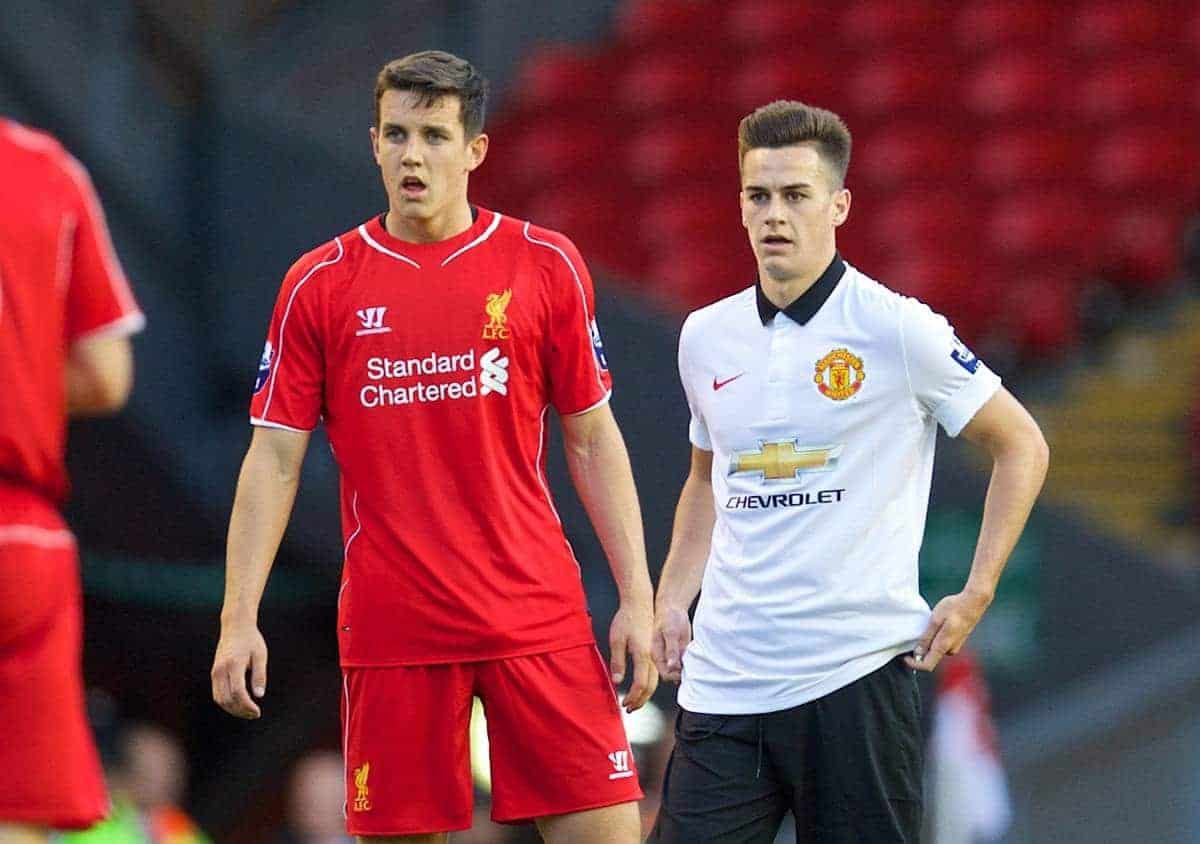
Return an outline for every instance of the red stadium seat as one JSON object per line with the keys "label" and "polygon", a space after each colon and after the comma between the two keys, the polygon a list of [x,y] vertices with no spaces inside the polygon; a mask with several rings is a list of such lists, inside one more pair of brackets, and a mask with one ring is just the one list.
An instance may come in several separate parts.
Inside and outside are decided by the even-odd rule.
{"label": "red stadium seat", "polygon": [[639,241],[649,250],[679,249],[690,244],[703,243],[716,239],[727,241],[745,235],[741,225],[736,183],[691,186],[672,192],[655,191],[649,200],[642,205],[636,215]]}
{"label": "red stadium seat", "polygon": [[753,254],[747,242],[732,240],[725,244],[713,244],[706,248],[692,247],[674,251],[665,251],[652,257],[651,264],[645,276],[650,282],[652,291],[666,302],[681,310],[691,310],[712,303],[753,283],[756,271]]}
{"label": "red stadium seat", "polygon": [[[1089,121],[1114,121],[1134,116],[1144,119],[1157,114],[1175,120],[1189,118],[1189,97],[1200,88],[1200,82],[1194,72],[1171,60],[1154,56],[1141,56],[1135,59],[1122,61],[1106,60],[1097,64],[1082,80],[1069,104],[1072,112]],[[1193,116],[1191,122],[1197,122]]]}
{"label": "red stadium seat", "polygon": [[998,47],[1022,45],[1037,46],[1044,43],[1049,33],[1054,33],[1062,18],[1058,5],[1044,0],[978,0],[967,5],[958,12],[953,25],[955,42],[961,47],[970,50],[990,50]]}
{"label": "red stadium seat", "polygon": [[717,90],[726,92],[728,107],[742,115],[767,102],[782,99],[796,100],[829,108],[836,104],[840,82],[836,74],[830,72],[827,62],[806,56],[804,61],[797,61],[794,47],[790,47],[777,53],[760,56],[734,67],[729,82]]}
{"label": "red stadium seat", "polygon": [[618,105],[634,113],[655,112],[657,116],[669,116],[686,109],[711,107],[721,99],[714,92],[719,80],[724,77],[716,60],[706,57],[702,60],[692,52],[653,50],[630,58],[612,82],[607,83],[613,90]]}
{"label": "red stadium seat", "polygon": [[661,122],[653,124],[634,136],[625,152],[626,169],[622,176],[629,175],[636,184],[661,184],[689,179],[723,180],[732,185],[737,186],[736,126],[701,124],[689,125],[678,121],[673,123]]}
{"label": "red stadium seat", "polygon": [[856,47],[871,48],[894,46],[901,44],[928,44],[939,37],[950,24],[950,14],[943,5],[927,0],[906,0],[900,3],[893,0],[858,0],[839,13],[840,33],[843,41]]}
{"label": "red stadium seat", "polygon": [[1121,208],[1108,219],[1104,229],[1104,276],[1137,292],[1147,294],[1159,293],[1175,281],[1181,257],[1183,214],[1151,205]]}
{"label": "red stadium seat", "polygon": [[1178,205],[1194,202],[1200,185],[1200,133],[1187,128],[1149,125],[1132,127],[1106,135],[1095,147],[1091,160],[1091,176],[1094,183],[1107,191],[1132,197],[1145,196],[1147,191],[1154,190],[1156,200]]}
{"label": "red stadium seat", "polygon": [[1001,256],[1016,260],[1048,260],[1065,264],[1076,263],[1081,255],[1094,254],[1098,246],[1098,234],[1087,212],[1088,207],[1075,192],[1052,192],[1029,190],[1004,199],[997,204],[986,221],[986,240]]}
{"label": "red stadium seat", "polygon": [[763,46],[787,42],[808,44],[813,38],[821,37],[830,23],[828,11],[819,3],[798,3],[793,0],[741,0],[732,4],[726,16],[725,29],[728,37],[734,44],[756,51],[760,50]]}
{"label": "red stadium seat", "polygon": [[574,108],[580,105],[602,102],[608,99],[611,82],[606,78],[609,62],[606,54],[584,52],[574,46],[554,45],[536,50],[522,62],[512,87],[515,105],[523,111]]}
{"label": "red stadium seat", "polygon": [[974,175],[983,185],[995,189],[1005,189],[1022,184],[1054,182],[1079,178],[1085,170],[1087,149],[1077,133],[1049,128],[1017,128],[986,135],[976,147]]}
{"label": "red stadium seat", "polygon": [[1067,276],[1057,273],[1029,273],[1028,268],[1017,268],[1010,276],[1001,296],[1003,316],[1001,322],[1020,351],[1021,358],[1030,363],[1048,362],[1060,357],[1078,344],[1079,320],[1077,286]]}
{"label": "red stadium seat", "polygon": [[511,140],[509,174],[515,186],[534,185],[543,186],[547,183],[572,178],[595,167],[597,163],[612,158],[612,144],[600,125],[582,121],[566,121],[552,122],[548,118],[541,123],[526,127],[523,134]]}
{"label": "red stadium seat", "polygon": [[1059,53],[1015,51],[995,54],[976,66],[964,82],[963,99],[965,105],[980,116],[998,120],[1016,120],[1031,116],[1060,117],[1064,105],[1074,93],[1074,70],[1069,60]]}
{"label": "red stadium seat", "polygon": [[725,4],[717,0],[626,0],[617,17],[617,34],[620,39],[634,45],[653,44],[667,46],[684,42],[718,44],[723,37],[724,13]]}
{"label": "red stadium seat", "polygon": [[850,76],[847,87],[848,101],[856,114],[869,119],[890,116],[895,113],[903,113],[910,116],[915,112],[938,112],[958,108],[953,96],[954,75],[952,66],[943,59],[905,50],[881,54],[870,62],[864,63]]}
{"label": "red stadium seat", "polygon": [[969,174],[969,146],[961,132],[933,124],[917,123],[886,126],[874,132],[856,145],[855,158],[851,171],[851,181],[860,181],[881,188],[920,182],[930,187],[952,186],[963,181]]}
{"label": "red stadium seat", "polygon": [[[971,251],[978,238],[979,223],[978,205],[966,191],[944,188],[935,190],[920,186],[898,194],[877,207],[861,209],[860,213],[869,220],[869,227],[875,242],[890,254],[898,256],[913,248],[932,249],[949,255],[962,248]],[[852,205],[852,216],[857,206]]]}
{"label": "red stadium seat", "polygon": [[1164,42],[1170,42],[1175,36],[1175,30],[1184,23],[1180,14],[1183,6],[1152,0],[1097,0],[1083,3],[1067,19],[1068,25],[1067,38],[1070,46],[1076,50],[1094,53],[1110,53],[1133,50],[1157,51]]}

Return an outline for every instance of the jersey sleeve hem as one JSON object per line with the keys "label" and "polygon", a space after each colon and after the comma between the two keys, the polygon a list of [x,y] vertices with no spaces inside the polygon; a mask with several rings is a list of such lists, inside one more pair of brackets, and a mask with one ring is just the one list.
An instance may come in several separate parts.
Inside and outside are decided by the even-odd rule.
{"label": "jersey sleeve hem", "polygon": [[581,415],[596,409],[609,402],[613,391],[609,388],[600,399],[589,406],[576,410],[564,412],[560,410],[560,416],[568,417]]}
{"label": "jersey sleeve hem", "polygon": [[116,319],[85,330],[72,337],[71,342],[75,343],[83,340],[109,336],[129,336],[139,333],[144,329],[146,322],[143,312],[138,312],[128,313]]}
{"label": "jersey sleeve hem", "polygon": [[946,399],[934,414],[950,437],[956,437],[982,407],[997,391],[1001,385],[1001,378],[981,363],[977,372],[952,396]]}
{"label": "jersey sleeve hem", "polygon": [[250,419],[251,426],[272,428],[277,429],[300,433],[310,433],[315,429],[309,428],[299,428],[272,421],[259,417],[251,416]]}

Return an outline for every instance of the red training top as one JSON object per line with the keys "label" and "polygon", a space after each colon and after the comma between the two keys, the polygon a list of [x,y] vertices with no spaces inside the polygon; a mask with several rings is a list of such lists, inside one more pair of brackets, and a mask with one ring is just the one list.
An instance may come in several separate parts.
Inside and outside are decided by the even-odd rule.
{"label": "red training top", "polygon": [[562,235],[480,208],[470,229],[446,241],[420,245],[391,237],[378,217],[307,254],[294,264],[282,284],[258,373],[251,411],[254,425],[309,431],[323,418],[341,474],[341,509],[346,561],[339,598],[339,644],[344,667],[469,661],[543,652],[593,642],[577,561],[564,536],[544,474],[549,406],[562,415],[583,413],[607,402],[612,386],[595,317],[591,277],[573,244]]}
{"label": "red training top", "polygon": [[115,255],[100,206],[86,170],[49,135],[0,118],[0,294],[0,532],[0,540],[38,542],[51,536],[38,531],[63,529],[57,510],[69,490],[64,463],[66,432],[65,362],[70,345],[105,332],[130,334],[140,330],[145,322]]}

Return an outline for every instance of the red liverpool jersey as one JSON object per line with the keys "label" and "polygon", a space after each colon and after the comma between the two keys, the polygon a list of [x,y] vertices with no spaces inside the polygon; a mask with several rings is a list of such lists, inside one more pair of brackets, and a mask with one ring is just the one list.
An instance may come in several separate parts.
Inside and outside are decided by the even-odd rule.
{"label": "red liverpool jersey", "polygon": [[53,510],[65,496],[68,486],[64,465],[66,408],[65,403],[65,360],[71,343],[104,332],[134,333],[144,321],[115,255],[100,206],[85,169],[50,136],[0,118],[0,284],[0,440],[0,525],[45,525],[45,519],[57,520]]}
{"label": "red liverpool jersey", "polygon": [[469,661],[548,651],[593,641],[579,570],[553,504],[544,469],[549,407],[564,415],[583,413],[608,401],[611,384],[595,319],[592,280],[574,245],[560,234],[478,208],[471,228],[450,240],[420,245],[393,238],[378,217],[303,256],[286,275],[274,312],[251,403],[253,424],[306,431],[324,420],[341,474],[341,505],[345,555],[338,624],[342,665],[365,666]]}

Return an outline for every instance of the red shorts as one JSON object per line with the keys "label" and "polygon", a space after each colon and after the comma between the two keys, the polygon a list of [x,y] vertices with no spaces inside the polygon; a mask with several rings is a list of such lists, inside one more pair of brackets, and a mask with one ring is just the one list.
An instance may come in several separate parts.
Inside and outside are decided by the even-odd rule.
{"label": "red shorts", "polygon": [[101,767],[86,714],[81,672],[82,627],[81,594],[75,544],[68,530],[0,524],[0,720],[6,737],[0,741],[0,821],[66,829],[88,827],[107,813],[108,803]]}
{"label": "red shorts", "polygon": [[492,818],[504,824],[639,800],[642,795],[613,684],[594,644],[548,653],[478,662],[443,665],[345,669],[342,717],[345,746],[348,830],[355,835],[403,835],[470,829],[474,809],[468,733],[473,696],[482,699],[486,714],[492,778]]}

